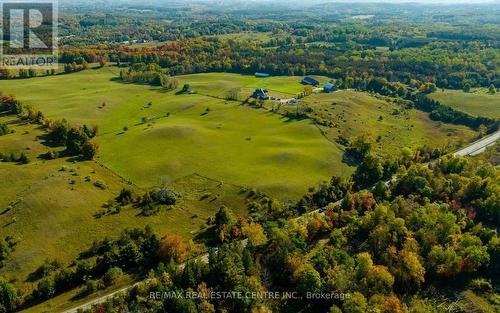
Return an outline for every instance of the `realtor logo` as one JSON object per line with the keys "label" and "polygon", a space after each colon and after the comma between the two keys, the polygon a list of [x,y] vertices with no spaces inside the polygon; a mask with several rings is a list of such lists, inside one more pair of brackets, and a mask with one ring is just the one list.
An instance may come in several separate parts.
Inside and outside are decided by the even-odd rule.
{"label": "realtor logo", "polygon": [[45,68],[57,68],[57,4],[56,0],[25,1],[7,0],[0,0],[1,35],[2,39],[0,47],[0,67],[9,68],[32,68],[36,69]]}

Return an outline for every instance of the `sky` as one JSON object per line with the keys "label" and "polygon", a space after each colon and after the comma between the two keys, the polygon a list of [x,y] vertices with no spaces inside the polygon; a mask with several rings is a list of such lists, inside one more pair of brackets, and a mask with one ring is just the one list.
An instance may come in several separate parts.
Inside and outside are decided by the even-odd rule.
{"label": "sky", "polygon": [[[482,3],[496,3],[500,4],[500,0],[313,0],[308,2],[345,2],[343,3],[350,2],[363,2],[386,3],[417,3],[438,4],[451,4]],[[257,1],[261,1],[265,2],[274,1],[276,0],[254,0]],[[230,2],[233,0],[223,0],[220,2]],[[190,0],[185,0],[188,1]]]}
{"label": "sky", "polygon": [[[439,4],[478,3],[496,3],[500,4],[500,0],[308,0],[309,3],[316,2],[341,2],[345,3],[352,2],[363,2],[386,3],[406,3],[410,2],[417,3]],[[204,2],[208,3],[210,2],[225,3],[238,2],[242,0],[133,0],[135,1],[127,0],[118,0],[118,1],[139,3],[141,2],[145,3],[152,2],[156,3],[183,2]],[[302,0],[246,0],[246,2],[292,2],[296,1],[298,2],[302,2]]]}

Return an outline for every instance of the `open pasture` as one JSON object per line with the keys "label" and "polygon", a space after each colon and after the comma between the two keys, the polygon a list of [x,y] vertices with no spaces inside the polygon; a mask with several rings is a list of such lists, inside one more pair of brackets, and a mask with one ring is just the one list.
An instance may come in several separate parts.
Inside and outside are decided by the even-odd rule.
{"label": "open pasture", "polygon": [[239,102],[223,100],[225,93],[233,88],[267,88],[292,95],[303,90],[299,77],[274,77],[263,79],[248,76],[220,73],[179,76],[180,86],[188,82],[197,94],[179,94],[175,91],[165,91],[154,87],[116,82],[117,69],[108,67],[103,69],[90,70],[74,74],[24,80],[4,81],[0,83],[0,91],[14,94],[25,103],[31,104],[42,110],[47,117],[55,119],[65,118],[71,122],[82,124],[97,124],[101,133],[96,139],[101,146],[97,160],[118,174],[142,187],[153,186],[160,177],[166,176],[173,180],[195,173],[237,185],[255,187],[280,198],[298,197],[311,186],[333,175],[349,175],[353,170],[340,163],[342,151],[327,140],[309,120],[292,121],[266,111],[241,106]]}
{"label": "open pasture", "polygon": [[427,113],[412,109],[406,109],[399,105],[368,94],[351,90],[343,90],[330,94],[315,94],[305,98],[302,104],[312,109],[311,117],[319,120],[332,122],[333,127],[322,127],[329,138],[334,141],[340,136],[351,138],[355,136],[365,135],[370,136],[375,142],[375,148],[380,155],[387,156],[393,156],[398,154],[401,148],[406,147],[414,148],[425,145],[436,148],[448,146],[452,149],[463,143],[473,139],[476,133],[467,127],[441,123],[430,120]]}
{"label": "open pasture", "polygon": [[241,193],[240,188],[232,185],[221,185],[217,182],[195,175],[169,182],[180,195],[179,201],[175,206],[162,208],[159,214],[154,216],[143,216],[138,208],[129,205],[124,207],[118,212],[109,212],[103,205],[115,199],[123,188],[130,189],[136,197],[145,192],[143,188],[130,184],[101,164],[94,162],[73,162],[67,158],[52,160],[43,160],[38,157],[49,150],[38,138],[44,132],[36,126],[23,123],[11,118],[0,117],[0,122],[7,123],[15,133],[0,137],[0,152],[5,153],[26,153],[31,161],[28,165],[0,162],[0,175],[2,179],[0,186],[0,237],[12,236],[17,243],[13,252],[4,266],[0,271],[1,275],[20,284],[33,284],[26,278],[47,258],[57,258],[67,265],[91,245],[94,240],[100,240],[106,236],[113,237],[119,234],[123,229],[151,225],[160,236],[169,233],[181,234],[185,238],[190,238],[203,231],[206,221],[223,205],[229,205],[236,213],[244,213],[246,206],[245,195]]}
{"label": "open pasture", "polygon": [[500,118],[500,93],[492,94],[494,95],[488,94],[487,89],[477,89],[465,94],[462,90],[440,90],[430,95],[431,98],[460,111],[476,116],[480,116],[494,118]]}

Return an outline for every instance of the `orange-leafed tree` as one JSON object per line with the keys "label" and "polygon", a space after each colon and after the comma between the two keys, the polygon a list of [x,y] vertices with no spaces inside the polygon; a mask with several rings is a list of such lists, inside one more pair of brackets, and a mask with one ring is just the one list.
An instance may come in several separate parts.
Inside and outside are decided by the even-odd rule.
{"label": "orange-leafed tree", "polygon": [[172,258],[176,263],[181,263],[185,261],[187,257],[187,244],[183,243],[180,235],[166,235],[161,239],[158,254],[161,259],[166,262],[170,261]]}

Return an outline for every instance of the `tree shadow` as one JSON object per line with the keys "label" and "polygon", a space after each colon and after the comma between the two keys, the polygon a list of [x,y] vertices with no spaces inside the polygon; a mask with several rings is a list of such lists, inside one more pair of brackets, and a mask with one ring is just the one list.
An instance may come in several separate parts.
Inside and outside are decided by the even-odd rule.
{"label": "tree shadow", "polygon": [[36,138],[41,141],[41,144],[47,147],[54,148],[61,147],[61,145],[57,144],[51,140],[50,139],[49,134],[43,134],[36,137]]}
{"label": "tree shadow", "polygon": [[44,278],[43,271],[41,267],[40,267],[33,272],[27,275],[29,276],[25,279],[25,282],[30,282],[32,283],[37,281],[43,278]]}
{"label": "tree shadow", "polygon": [[205,229],[197,234],[194,238],[196,241],[200,241],[204,243],[208,246],[213,246],[217,244],[216,240],[215,239],[216,237],[215,226],[211,226],[211,227]]}
{"label": "tree shadow", "polygon": [[11,225],[16,223],[16,221],[12,221],[10,222],[9,222],[3,225],[2,227],[5,228],[9,227]]}
{"label": "tree shadow", "polygon": [[344,153],[342,157],[342,163],[344,163],[352,167],[358,166],[361,163],[349,155],[349,153],[345,152]]}

